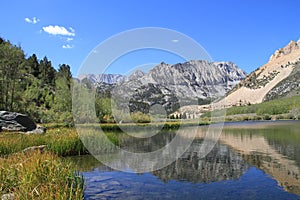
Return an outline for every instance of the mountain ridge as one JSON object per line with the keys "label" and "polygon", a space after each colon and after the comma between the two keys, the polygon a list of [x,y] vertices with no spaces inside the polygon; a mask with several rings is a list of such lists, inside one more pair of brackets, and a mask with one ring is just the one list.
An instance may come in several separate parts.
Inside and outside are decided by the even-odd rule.
{"label": "mountain ridge", "polygon": [[83,79],[87,79],[90,83],[94,84],[97,83],[102,82],[110,84],[116,83],[120,81],[123,81],[126,77],[126,76],[119,74],[81,74],[78,78],[81,82]]}
{"label": "mountain ridge", "polygon": [[[221,97],[239,82],[245,78],[247,74],[235,64],[232,62],[211,62],[199,60],[192,60],[184,63],[179,63],[172,65],[167,64],[163,62],[156,66],[147,73],[140,70],[137,70],[128,76],[117,74],[85,74],[78,77],[80,81],[86,79],[93,84],[99,85],[102,83],[115,84],[117,85],[132,81],[142,82],[142,84],[148,84],[148,83],[164,85],[175,87],[179,87],[180,94],[194,98],[207,98],[211,94],[205,94],[211,92],[213,97]],[[204,86],[209,86],[210,88],[203,89]],[[215,95],[216,91],[219,94]]]}
{"label": "mountain ridge", "polygon": [[[219,98],[226,94],[230,90],[240,81],[246,77],[246,73],[235,64],[231,62],[211,62],[200,60],[193,60],[183,63],[179,63],[172,65],[167,64],[163,62],[156,66],[147,73],[136,71],[117,82],[107,85],[104,79],[99,78],[96,80],[103,80],[103,82],[94,82],[96,87],[100,88],[98,91],[105,93],[110,92],[112,99],[120,99],[119,105],[124,108],[129,105],[131,112],[139,111],[148,113],[150,107],[156,104],[163,106],[167,111],[168,113],[173,112],[181,106],[184,105],[198,104],[200,102],[206,102],[209,100]],[[90,79],[94,81],[96,79]]]}
{"label": "mountain ridge", "polygon": [[223,106],[228,107],[232,106],[239,105],[255,104],[260,103],[268,99],[266,97],[272,89],[276,87],[278,84],[286,79],[288,79],[292,72],[299,68],[300,54],[300,38],[298,42],[292,41],[286,46],[275,51],[270,57],[268,62],[251,73],[242,81],[231,91],[227,95],[219,104],[223,104]]}

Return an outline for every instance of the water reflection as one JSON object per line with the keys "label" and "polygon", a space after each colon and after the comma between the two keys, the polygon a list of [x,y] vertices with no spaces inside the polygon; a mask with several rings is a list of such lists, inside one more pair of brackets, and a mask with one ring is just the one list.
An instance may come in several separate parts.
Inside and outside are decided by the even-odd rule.
{"label": "water reflection", "polygon": [[[176,161],[166,167],[159,170],[138,175],[115,171],[103,165],[91,157],[81,158],[74,161],[78,166],[81,171],[87,171],[84,175],[87,181],[86,197],[89,199],[106,198],[110,198],[153,199],[154,196],[164,199],[186,199],[195,195],[203,195],[198,199],[213,198],[225,198],[227,194],[230,199],[274,199],[299,199],[299,196],[293,196],[292,194],[300,195],[300,132],[300,123],[295,122],[265,123],[257,123],[249,122],[247,123],[227,124],[218,143],[214,147],[212,151],[204,158],[200,156],[199,152],[205,133],[205,127],[198,129],[196,139],[188,150]],[[139,140],[122,137],[122,145],[129,150],[142,152],[152,150],[148,147],[153,145],[155,149],[169,142],[174,136],[172,132],[168,132],[160,135],[153,139],[143,140]],[[106,161],[111,163],[119,162],[119,155],[111,154],[102,155]],[[188,137],[193,128],[188,128],[181,133],[181,137]],[[196,188],[189,184],[196,184]],[[153,175],[159,179],[152,178]],[[80,166],[85,166],[81,170]],[[211,195],[218,190],[216,194]]]}
{"label": "water reflection", "polygon": [[284,123],[280,122],[278,123],[259,123],[252,125],[252,128],[244,128],[228,127],[224,130],[224,134],[222,135],[221,140],[223,143],[228,145],[236,151],[239,151],[242,155],[243,159],[252,165],[262,170],[274,178],[282,188],[283,187],[286,191],[300,195],[300,182],[299,178],[300,172],[300,135],[299,131],[300,125],[298,122],[286,122]]}
{"label": "water reflection", "polygon": [[201,140],[196,140],[192,145],[190,149],[180,158],[176,161],[170,165],[160,170],[152,172],[155,175],[164,181],[175,180],[182,181],[186,181],[195,183],[199,182],[206,183],[225,180],[236,179],[240,177],[249,167],[249,164],[237,153],[233,151],[226,145],[219,143],[217,143],[211,152],[207,156],[203,158],[199,158],[197,151],[194,151],[194,149],[198,150],[197,146],[201,146]]}

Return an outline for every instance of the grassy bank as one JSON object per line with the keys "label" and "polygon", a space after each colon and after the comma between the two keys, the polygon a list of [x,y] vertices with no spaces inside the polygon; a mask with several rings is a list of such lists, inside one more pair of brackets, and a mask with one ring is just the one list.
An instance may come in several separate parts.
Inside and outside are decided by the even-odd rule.
{"label": "grassy bank", "polygon": [[[19,152],[23,150],[28,147],[43,145],[46,145],[46,150],[55,154],[59,156],[65,156],[80,155],[87,154],[88,152],[84,145],[75,128],[68,128],[63,127],[59,128],[54,128],[47,130],[47,134],[35,135],[30,135],[15,133],[0,133],[0,156],[3,156]],[[118,145],[118,140],[115,135],[111,133],[106,133],[107,137],[115,144]],[[93,140],[93,129],[88,130],[89,134],[85,138],[89,137]],[[105,148],[103,148],[103,152],[107,152]],[[106,145],[101,143],[103,141],[99,141],[103,146]]]}
{"label": "grassy bank", "polygon": [[[258,104],[249,105],[245,106],[239,106],[233,107],[226,109],[226,121],[234,121],[257,120],[269,120],[274,119],[272,120],[293,119],[300,119],[300,96],[293,96],[295,97],[290,97],[273,100],[265,102]],[[207,112],[200,117],[203,119],[207,120],[211,117],[211,112]],[[216,116],[218,111],[214,111]]]}
{"label": "grassy bank", "polygon": [[5,194],[13,194],[15,199],[36,199],[40,200],[67,199],[72,199],[76,200],[83,199],[83,180],[81,176],[74,174],[75,168],[70,163],[63,161],[56,155],[49,153],[32,152],[30,153],[18,153],[4,158],[0,158],[0,197]]}
{"label": "grassy bank", "polygon": [[18,152],[28,147],[42,145],[46,145],[46,150],[54,153],[60,156],[74,155],[78,155],[86,153],[86,151],[77,134],[76,130],[73,128],[55,128],[48,130],[46,134],[36,135],[29,135],[14,133],[0,133],[0,155],[6,155]]}
{"label": "grassy bank", "polygon": [[[78,155],[86,152],[81,142],[76,133],[75,129],[61,128],[49,129],[46,134],[38,135],[27,135],[15,133],[0,133],[0,197],[5,194],[13,194],[15,199],[66,199],[83,199],[83,179],[75,173],[76,169],[68,162],[62,160],[57,156],[74,154]],[[33,146],[38,146],[40,145],[46,145],[46,152],[42,153],[36,151],[25,153],[22,152],[23,149]]]}

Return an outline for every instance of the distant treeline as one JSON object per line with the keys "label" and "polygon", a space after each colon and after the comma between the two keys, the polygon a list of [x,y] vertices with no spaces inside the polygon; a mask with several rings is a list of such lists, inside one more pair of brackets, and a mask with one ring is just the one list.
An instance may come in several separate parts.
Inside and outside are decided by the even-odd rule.
{"label": "distant treeline", "polygon": [[0,37],[0,110],[4,110],[24,113],[28,115],[38,122],[63,122],[70,123],[72,120],[71,109],[72,105],[71,100],[72,75],[70,71],[70,66],[66,64],[60,64],[57,70],[53,67],[51,61],[45,56],[43,59],[39,60],[35,54],[27,57],[21,47],[12,44],[8,41]]}

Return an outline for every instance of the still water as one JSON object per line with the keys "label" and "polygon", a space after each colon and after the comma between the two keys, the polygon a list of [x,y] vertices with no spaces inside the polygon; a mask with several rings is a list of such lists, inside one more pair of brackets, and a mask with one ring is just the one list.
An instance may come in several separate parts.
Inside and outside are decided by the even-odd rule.
{"label": "still water", "polygon": [[[82,156],[70,158],[78,167],[85,180],[85,199],[186,199],[269,199],[300,199],[300,122],[288,121],[284,122],[254,122],[226,123],[220,138],[210,153],[201,159],[195,150],[203,142],[203,131],[205,127],[199,129],[195,127],[185,128],[183,137],[188,137],[188,133],[195,131],[199,132],[191,146],[179,159],[164,168],[152,172],[135,174],[114,170],[102,164],[91,156]],[[176,133],[168,130],[148,139],[142,138],[122,137],[120,146],[128,151],[149,152],[158,149],[170,142]],[[108,163],[118,162],[118,155],[112,153],[103,155]]]}

